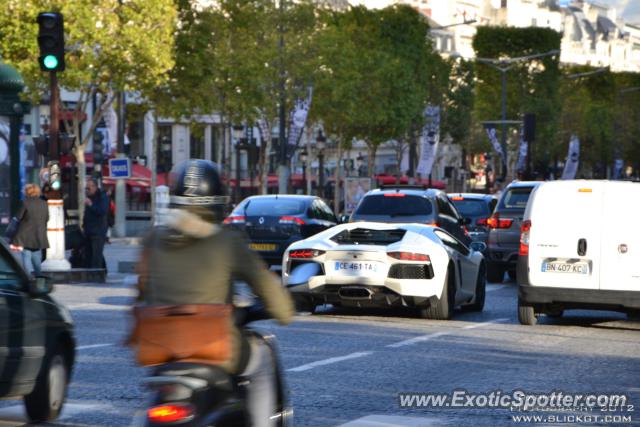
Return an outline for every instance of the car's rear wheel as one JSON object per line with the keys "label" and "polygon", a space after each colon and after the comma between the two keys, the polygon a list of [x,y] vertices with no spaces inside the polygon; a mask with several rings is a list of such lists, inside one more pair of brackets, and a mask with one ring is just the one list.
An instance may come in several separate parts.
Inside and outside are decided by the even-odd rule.
{"label": "car's rear wheel", "polygon": [[37,379],[35,389],[29,394],[24,397],[25,408],[30,421],[35,422],[42,422],[51,421],[57,418],[61,411],[66,398],[69,376],[69,363],[65,354],[62,348],[58,346],[46,358],[41,371]]}
{"label": "car's rear wheel", "polygon": [[508,270],[508,276],[512,281],[516,281],[517,277],[516,270]]}
{"label": "car's rear wheel", "polygon": [[546,316],[553,318],[560,318],[563,316],[564,312],[565,311],[561,308],[557,308],[559,309],[552,309],[545,312]]}
{"label": "car's rear wheel", "polygon": [[486,279],[485,268],[482,264],[478,273],[476,284],[475,293],[475,299],[474,303],[466,306],[465,309],[469,311],[480,312],[483,310],[485,302],[486,292]]}
{"label": "car's rear wheel", "polygon": [[523,325],[527,325],[531,326],[536,324],[538,319],[534,306],[526,304],[518,300],[518,318],[519,322]]}
{"label": "car's rear wheel", "polygon": [[487,278],[489,282],[494,283],[501,283],[503,282],[505,270],[504,269],[500,267],[495,265],[489,264],[487,268]]}
{"label": "car's rear wheel", "polygon": [[421,317],[434,320],[447,320],[452,317],[455,306],[455,286],[454,277],[451,266],[450,267],[445,278],[445,284],[438,302],[420,310]]}

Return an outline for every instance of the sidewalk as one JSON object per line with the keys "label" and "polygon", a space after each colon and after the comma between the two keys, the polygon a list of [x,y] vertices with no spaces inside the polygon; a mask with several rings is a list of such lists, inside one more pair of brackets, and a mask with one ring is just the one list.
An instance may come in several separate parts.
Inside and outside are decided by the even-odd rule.
{"label": "sidewalk", "polygon": [[121,239],[117,238],[112,238],[109,244],[106,244],[104,248],[104,256],[107,264],[108,272],[108,281],[112,281],[115,279],[122,279],[128,275],[133,275],[133,267],[138,260],[139,254],[141,248],[139,239],[125,238]]}

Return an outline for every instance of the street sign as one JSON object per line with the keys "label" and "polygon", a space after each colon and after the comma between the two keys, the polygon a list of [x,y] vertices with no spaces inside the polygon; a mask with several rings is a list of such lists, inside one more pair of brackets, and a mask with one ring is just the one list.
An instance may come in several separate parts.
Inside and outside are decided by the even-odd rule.
{"label": "street sign", "polygon": [[109,159],[109,168],[110,178],[117,179],[123,179],[130,178],[131,170],[131,166],[130,159],[126,158],[117,158],[115,159]]}

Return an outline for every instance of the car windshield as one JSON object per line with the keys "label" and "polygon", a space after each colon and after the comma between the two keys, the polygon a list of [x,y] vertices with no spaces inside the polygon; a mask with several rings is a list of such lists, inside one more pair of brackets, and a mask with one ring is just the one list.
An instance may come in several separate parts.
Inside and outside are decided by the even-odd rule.
{"label": "car windshield", "polygon": [[234,215],[251,216],[272,216],[295,215],[299,215],[305,212],[306,206],[305,202],[301,200],[278,198],[257,198],[243,201],[233,212]]}
{"label": "car windshield", "polygon": [[432,212],[432,207],[430,201],[424,197],[405,195],[398,197],[392,197],[384,195],[372,195],[364,198],[354,214],[357,215],[371,215],[396,217],[401,216],[419,216],[430,215]]}
{"label": "car windshield", "polygon": [[466,199],[462,200],[452,200],[456,208],[461,215],[466,217],[479,216],[489,216],[491,213],[488,204],[482,200],[472,199]]}
{"label": "car windshield", "polygon": [[506,194],[502,197],[499,208],[502,209],[520,209],[524,210],[526,206],[533,187],[519,187],[509,189]]}

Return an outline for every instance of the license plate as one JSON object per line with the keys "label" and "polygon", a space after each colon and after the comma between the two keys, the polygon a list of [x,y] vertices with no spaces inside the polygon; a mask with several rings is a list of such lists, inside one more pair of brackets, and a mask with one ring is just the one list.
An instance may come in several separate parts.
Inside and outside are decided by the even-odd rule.
{"label": "license plate", "polygon": [[336,261],[334,264],[334,270],[338,273],[343,275],[356,276],[372,276],[377,274],[380,268],[379,263],[371,262],[346,262]]}
{"label": "license plate", "polygon": [[589,274],[589,264],[585,262],[579,262],[571,263],[563,261],[543,261],[541,271],[548,273],[554,273],[577,274]]}
{"label": "license plate", "polygon": [[254,250],[255,251],[274,251],[278,248],[276,244],[256,243],[250,243],[249,245],[250,249]]}

